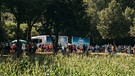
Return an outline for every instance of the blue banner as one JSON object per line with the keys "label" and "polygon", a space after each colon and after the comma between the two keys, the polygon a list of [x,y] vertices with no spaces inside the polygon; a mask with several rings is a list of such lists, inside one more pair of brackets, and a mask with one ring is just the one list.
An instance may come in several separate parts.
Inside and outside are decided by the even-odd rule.
{"label": "blue banner", "polygon": [[88,38],[74,37],[72,37],[72,44],[78,46],[85,45],[83,44],[87,45],[90,45],[90,39]]}

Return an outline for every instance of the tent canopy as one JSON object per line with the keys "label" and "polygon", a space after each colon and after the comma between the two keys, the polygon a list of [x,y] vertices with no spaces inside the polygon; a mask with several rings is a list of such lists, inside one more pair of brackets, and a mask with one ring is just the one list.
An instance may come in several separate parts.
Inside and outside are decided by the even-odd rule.
{"label": "tent canopy", "polygon": [[[19,41],[22,43],[27,43],[27,41],[25,40],[20,39]],[[12,43],[17,43],[17,40],[13,40]]]}

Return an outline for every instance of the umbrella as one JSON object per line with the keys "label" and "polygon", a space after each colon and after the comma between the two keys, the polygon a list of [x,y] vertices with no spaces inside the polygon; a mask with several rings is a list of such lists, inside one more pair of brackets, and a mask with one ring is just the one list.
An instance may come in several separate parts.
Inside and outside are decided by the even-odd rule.
{"label": "umbrella", "polygon": [[[22,43],[27,43],[27,41],[25,40],[20,39],[19,41]],[[12,43],[17,43],[17,40],[13,40]]]}

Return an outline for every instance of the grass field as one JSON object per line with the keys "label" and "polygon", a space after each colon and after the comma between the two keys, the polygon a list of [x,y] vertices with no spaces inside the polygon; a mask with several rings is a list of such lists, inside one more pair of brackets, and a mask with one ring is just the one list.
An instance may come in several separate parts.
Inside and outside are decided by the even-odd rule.
{"label": "grass field", "polygon": [[0,57],[0,76],[134,76],[135,74],[135,57],[131,56],[133,55],[125,54],[121,54],[121,53],[110,56],[106,54],[102,53],[98,54],[93,53],[87,57],[87,56],[80,54],[82,55],[75,54],[65,55],[59,54],[55,56],[51,54],[45,54],[39,53],[33,56],[29,56],[24,55],[20,58],[19,59],[17,58],[13,55],[3,56],[3,58]]}

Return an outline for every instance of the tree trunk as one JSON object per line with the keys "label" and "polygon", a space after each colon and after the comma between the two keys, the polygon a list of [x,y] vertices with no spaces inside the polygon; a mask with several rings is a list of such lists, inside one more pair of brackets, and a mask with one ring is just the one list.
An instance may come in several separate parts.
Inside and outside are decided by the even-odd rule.
{"label": "tree trunk", "polygon": [[30,45],[29,45],[31,41],[31,35],[32,25],[30,23],[26,23],[28,24],[28,28],[27,32],[28,30],[27,35],[27,39],[28,45],[27,50],[31,56],[31,54]]}
{"label": "tree trunk", "polygon": [[115,45],[116,40],[114,38],[113,41],[113,45]]}
{"label": "tree trunk", "polygon": [[30,42],[31,42],[31,32],[32,28],[29,24],[28,26],[28,30],[27,35],[27,41]]}
{"label": "tree trunk", "polygon": [[[2,15],[0,11],[0,26],[2,26]],[[1,12],[1,8],[0,10]]]}
{"label": "tree trunk", "polygon": [[57,53],[58,51],[58,33],[55,35],[56,37],[55,41],[56,39],[55,43],[55,47],[54,52]]}
{"label": "tree trunk", "polygon": [[16,49],[17,57],[20,57],[21,53],[21,49],[20,46],[21,48],[19,40],[20,38],[20,22],[18,20],[17,25],[17,42],[16,46],[17,44]]}
{"label": "tree trunk", "polygon": [[58,26],[56,26],[55,31],[55,40],[54,44],[55,42],[54,47],[55,45],[54,49],[54,53],[57,54],[58,50],[58,35],[59,31],[58,30]]}
{"label": "tree trunk", "polygon": [[49,32],[49,37],[50,37],[52,41],[53,49],[55,49],[55,40]]}

